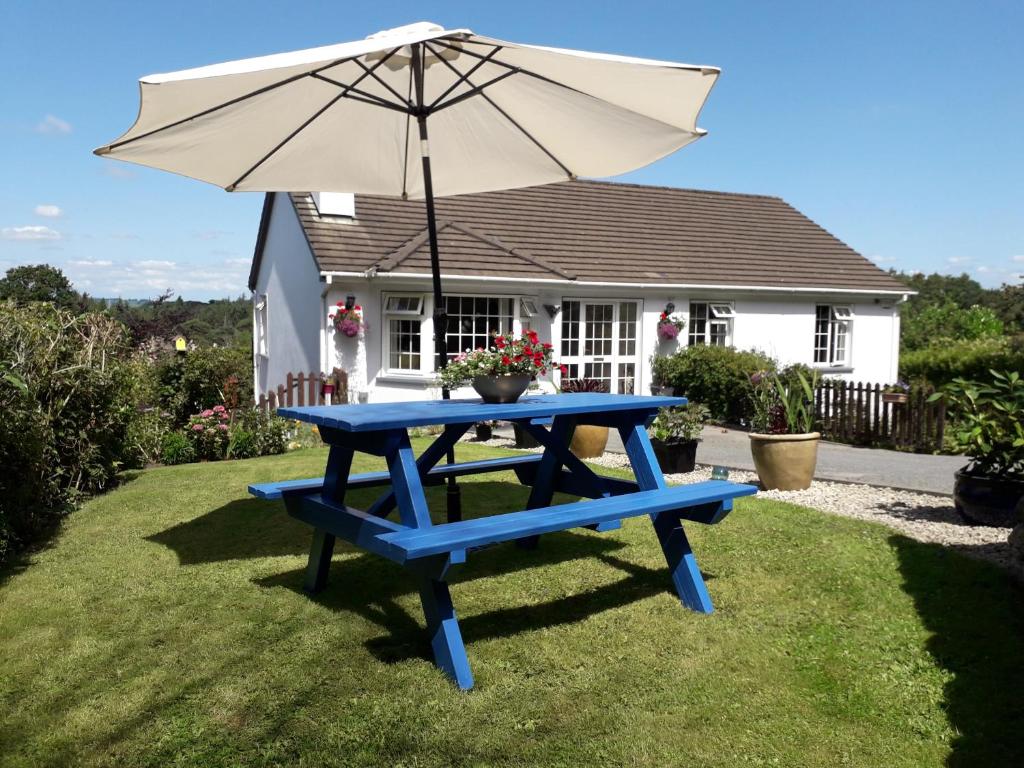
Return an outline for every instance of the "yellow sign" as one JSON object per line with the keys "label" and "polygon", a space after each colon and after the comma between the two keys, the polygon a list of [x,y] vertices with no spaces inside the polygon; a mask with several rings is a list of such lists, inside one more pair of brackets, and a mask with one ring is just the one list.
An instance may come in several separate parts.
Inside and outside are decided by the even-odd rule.
{"label": "yellow sign", "polygon": [[187,342],[184,336],[179,336],[174,339],[175,350],[179,352],[185,352],[187,347]]}

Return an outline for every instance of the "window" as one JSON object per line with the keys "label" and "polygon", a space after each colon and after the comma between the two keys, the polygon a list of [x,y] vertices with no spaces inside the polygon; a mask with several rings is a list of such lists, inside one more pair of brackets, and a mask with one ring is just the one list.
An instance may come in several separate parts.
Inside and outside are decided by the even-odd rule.
{"label": "window", "polygon": [[421,353],[422,314],[424,305],[424,297],[420,294],[394,294],[385,296],[383,300],[386,350],[384,355],[387,369],[392,371],[417,373],[421,371],[422,358]]}
{"label": "window", "polygon": [[688,345],[700,345],[727,346],[731,343],[732,325],[735,314],[732,304],[724,302],[691,302],[689,306]]}
{"label": "window", "polygon": [[850,331],[853,315],[851,308],[846,306],[817,305],[814,344],[814,363],[837,366],[849,364],[849,347]]}
{"label": "window", "polygon": [[530,318],[538,314],[537,304],[534,299],[524,297],[520,299],[520,318]]}
{"label": "window", "polygon": [[268,336],[267,313],[267,295],[254,295],[254,330],[256,353],[257,355],[268,356]]}
{"label": "window", "polygon": [[448,317],[446,339],[449,356],[454,356],[468,350],[490,347],[490,338],[493,333],[506,333],[513,330],[513,298],[503,297],[458,296],[445,296]]}

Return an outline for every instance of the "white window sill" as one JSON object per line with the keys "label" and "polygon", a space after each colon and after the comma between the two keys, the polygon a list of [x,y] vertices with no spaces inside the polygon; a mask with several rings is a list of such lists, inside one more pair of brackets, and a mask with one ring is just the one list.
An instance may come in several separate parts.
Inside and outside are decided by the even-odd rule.
{"label": "white window sill", "polygon": [[421,374],[411,373],[388,372],[377,375],[376,381],[380,383],[397,384],[428,386],[433,385],[434,381],[433,377]]}
{"label": "white window sill", "polygon": [[834,373],[838,374],[853,373],[854,369],[852,365],[836,365],[816,363],[811,366],[814,369],[822,373]]}

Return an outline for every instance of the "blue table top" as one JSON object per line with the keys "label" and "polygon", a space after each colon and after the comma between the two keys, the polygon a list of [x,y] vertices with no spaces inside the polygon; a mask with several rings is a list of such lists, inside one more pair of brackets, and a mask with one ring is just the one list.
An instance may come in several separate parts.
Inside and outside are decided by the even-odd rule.
{"label": "blue table top", "polygon": [[659,408],[686,405],[687,399],[679,397],[624,395],[597,393],[570,393],[525,397],[512,404],[486,404],[478,399],[443,400],[281,408],[276,411],[279,416],[351,432],[367,432],[388,429],[451,424],[463,424],[488,420],[530,419],[582,413],[645,410],[653,411]]}

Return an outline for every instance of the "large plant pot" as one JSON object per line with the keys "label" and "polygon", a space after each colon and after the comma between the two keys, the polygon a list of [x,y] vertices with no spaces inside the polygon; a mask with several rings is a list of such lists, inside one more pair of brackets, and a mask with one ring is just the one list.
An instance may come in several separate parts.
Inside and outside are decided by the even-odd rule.
{"label": "large plant pot", "polygon": [[589,425],[577,425],[574,431],[570,445],[570,449],[579,459],[594,458],[602,455],[606,447],[609,431],[608,427]]}
{"label": "large plant pot", "polygon": [[692,472],[695,468],[698,441],[694,440],[682,442],[664,442],[656,438],[652,438],[651,443],[661,471],[665,474],[675,474]]}
{"label": "large plant pot", "polygon": [[1024,497],[1024,479],[995,478],[968,474],[965,469],[955,472],[954,503],[957,510],[964,519],[974,524],[998,527],[1013,527],[1018,521],[1017,507]]}
{"label": "large plant pot", "polygon": [[815,471],[820,433],[811,433],[774,435],[753,433],[749,434],[751,450],[755,469],[765,490],[803,490],[810,486]]}
{"label": "large plant pot", "polygon": [[515,442],[516,449],[527,449],[539,447],[540,443],[518,423],[513,423],[513,427]]}
{"label": "large plant pot", "polygon": [[480,422],[475,425],[476,440],[485,442],[491,440],[493,436],[493,429],[491,424],[487,422]]}
{"label": "large plant pot", "polygon": [[532,377],[527,374],[510,374],[495,376],[476,376],[471,383],[473,388],[481,397],[485,403],[499,404],[514,403],[529,387]]}

